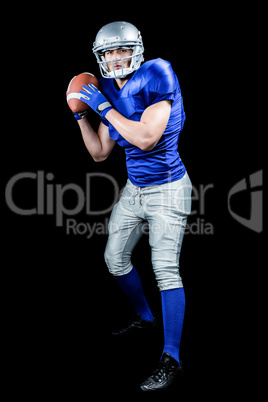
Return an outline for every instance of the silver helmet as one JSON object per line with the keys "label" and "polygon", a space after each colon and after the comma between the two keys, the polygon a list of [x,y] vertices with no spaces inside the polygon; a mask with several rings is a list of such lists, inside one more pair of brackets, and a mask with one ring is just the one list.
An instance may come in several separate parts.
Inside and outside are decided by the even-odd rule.
{"label": "silver helmet", "polygon": [[[108,24],[101,28],[97,34],[93,47],[93,52],[95,55],[100,68],[101,75],[105,78],[123,78],[139,68],[144,59],[143,55],[144,49],[141,34],[135,26],[130,23],[121,21],[117,21]],[[133,49],[133,55],[111,61],[105,61],[104,53],[108,50],[113,50],[119,48]],[[132,59],[129,68],[123,68],[123,59]],[[114,69],[114,62],[121,63],[122,68],[118,69]],[[111,63],[112,67],[112,71],[109,71],[107,63]]]}

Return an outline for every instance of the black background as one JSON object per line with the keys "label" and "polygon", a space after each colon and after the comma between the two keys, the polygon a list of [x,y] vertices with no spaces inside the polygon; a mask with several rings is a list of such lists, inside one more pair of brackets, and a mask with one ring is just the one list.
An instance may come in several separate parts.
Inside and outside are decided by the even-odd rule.
{"label": "black background", "polygon": [[[227,207],[228,192],[238,181],[263,168],[259,98],[260,78],[256,68],[259,42],[255,41],[257,16],[245,9],[236,11],[229,6],[205,7],[200,5],[171,7],[163,4],[145,12],[137,2],[130,11],[116,11],[117,7],[68,6],[56,12],[53,8],[41,8],[37,11],[23,9],[24,15],[14,27],[15,39],[7,42],[3,85],[7,95],[2,106],[4,147],[3,160],[4,187],[15,174],[23,172],[53,174],[53,180],[45,183],[65,185],[74,183],[85,189],[86,173],[97,172],[110,173],[122,189],[127,179],[123,149],[117,147],[105,162],[96,165],[86,150],[76,123],[66,103],[65,92],[71,77],[84,71],[89,71],[100,77],[95,57],[91,51],[96,32],[105,24],[117,20],[129,21],[138,27],[143,37],[146,60],[160,57],[170,61],[181,85],[187,119],[179,143],[179,151],[194,186],[213,184],[213,189],[207,192],[204,220],[213,225],[214,235],[189,234],[185,236],[181,257],[181,269],[186,295],[186,310],[181,352],[185,373],[178,392],[180,398],[187,401],[192,394],[217,396],[237,385],[239,390],[250,365],[257,366],[258,342],[251,336],[257,329],[262,274],[261,243],[263,235],[245,228],[232,218]],[[160,356],[163,344],[161,327],[154,337],[120,342],[111,341],[109,334],[112,328],[125,322],[132,314],[131,307],[107,271],[103,257],[107,235],[94,235],[90,240],[84,235],[67,234],[65,225],[57,228],[54,215],[22,216],[13,213],[5,203],[3,233],[5,241],[3,264],[4,308],[7,358],[6,373],[11,382],[10,393],[19,391],[21,395],[46,395],[54,385],[54,395],[67,395],[76,400],[84,400],[97,390],[99,396],[127,396],[135,394],[138,384],[148,376]],[[144,235],[133,255],[133,262],[141,275],[147,297],[154,312],[161,319],[160,297],[152,271],[148,238]],[[36,188],[33,181],[24,180],[14,188],[14,199],[20,207],[31,208],[36,207]],[[92,193],[92,206],[102,209],[111,198],[106,187],[95,184]],[[249,194],[242,194],[234,201],[233,208],[241,216],[249,217]],[[74,219],[92,224],[110,217],[91,217],[83,210]],[[96,129],[99,117],[90,111],[90,120]],[[64,201],[71,207],[75,201],[70,194]],[[22,10],[16,9],[17,18]]]}

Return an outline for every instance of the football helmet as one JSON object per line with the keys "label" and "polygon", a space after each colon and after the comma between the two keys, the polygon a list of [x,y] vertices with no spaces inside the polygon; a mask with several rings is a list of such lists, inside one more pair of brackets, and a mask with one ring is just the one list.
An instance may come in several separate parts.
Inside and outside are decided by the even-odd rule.
{"label": "football helmet", "polygon": [[[117,21],[108,24],[101,28],[97,34],[93,47],[93,52],[95,55],[100,68],[101,75],[105,78],[123,78],[139,68],[144,59],[143,55],[144,49],[141,34],[135,26],[130,23],[122,21]],[[110,61],[105,61],[104,52],[110,50],[118,49],[119,48],[131,49],[133,52],[131,56]],[[127,69],[123,67],[123,61],[126,59],[131,59],[130,65]],[[114,66],[115,61],[117,64],[121,62],[122,69],[115,69]],[[109,71],[107,64],[111,62],[112,71]]]}

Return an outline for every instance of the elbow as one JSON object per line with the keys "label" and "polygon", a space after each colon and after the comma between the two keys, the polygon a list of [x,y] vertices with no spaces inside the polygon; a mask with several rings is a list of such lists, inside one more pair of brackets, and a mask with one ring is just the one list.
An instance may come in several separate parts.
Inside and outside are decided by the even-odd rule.
{"label": "elbow", "polygon": [[149,131],[145,132],[139,140],[139,144],[137,146],[143,151],[149,151],[153,149],[157,144],[160,138],[158,135],[157,137],[154,131],[152,134],[152,132],[148,130]]}
{"label": "elbow", "polygon": [[152,150],[153,148],[153,146],[148,146],[150,145],[146,146],[141,146],[140,149],[145,152],[148,151]]}
{"label": "elbow", "polygon": [[149,151],[151,150],[156,146],[157,142],[152,142],[151,140],[147,139],[143,139],[139,145],[139,147],[141,150],[147,152],[145,151]]}
{"label": "elbow", "polygon": [[96,162],[102,162],[107,159],[107,156],[100,155],[98,156],[92,156],[92,157],[95,163]]}

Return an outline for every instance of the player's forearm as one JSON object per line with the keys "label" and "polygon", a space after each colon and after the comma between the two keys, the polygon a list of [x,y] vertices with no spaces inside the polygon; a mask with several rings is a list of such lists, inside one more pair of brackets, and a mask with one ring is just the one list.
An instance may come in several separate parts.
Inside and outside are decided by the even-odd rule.
{"label": "player's forearm", "polygon": [[94,160],[94,161],[98,161],[102,160],[103,156],[102,153],[102,145],[99,137],[97,133],[95,132],[90,124],[86,118],[83,119],[79,120],[78,121],[78,122],[82,135],[85,145],[87,149],[91,155]]}
{"label": "player's forearm", "polygon": [[155,145],[155,141],[150,125],[145,123],[141,121],[139,122],[130,120],[125,117],[114,109],[111,109],[106,115],[106,119],[111,123],[120,134],[124,138],[130,143],[135,146],[145,151],[152,149]]}

